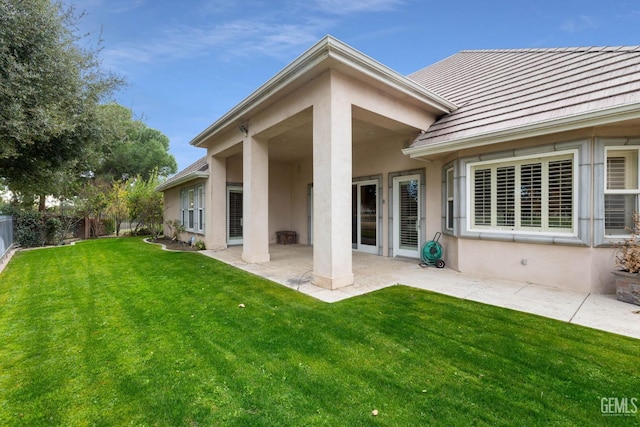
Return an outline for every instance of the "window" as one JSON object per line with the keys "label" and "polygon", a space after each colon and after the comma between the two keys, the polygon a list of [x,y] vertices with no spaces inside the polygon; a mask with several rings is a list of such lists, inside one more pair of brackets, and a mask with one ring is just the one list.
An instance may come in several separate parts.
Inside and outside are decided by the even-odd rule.
{"label": "window", "polygon": [[181,191],[181,203],[180,201],[181,212],[180,216],[181,220],[181,224],[185,226],[188,231],[202,231],[204,228],[204,186],[201,184],[193,187],[186,188]]}
{"label": "window", "polygon": [[204,186],[201,185],[197,187],[198,199],[197,197],[198,202],[197,207],[198,205],[198,217],[197,222],[198,226],[198,230],[202,231],[204,228]]}
{"label": "window", "polygon": [[544,157],[513,159],[505,161],[470,164],[470,228],[479,230],[560,233],[573,233],[575,228],[575,199],[576,189],[574,167],[574,153]]}
{"label": "window", "polygon": [[446,203],[445,222],[447,230],[454,230],[454,168],[446,169],[446,180],[445,185]]}
{"label": "window", "polygon": [[604,205],[605,217],[605,235],[612,236],[629,234],[628,228],[633,227],[633,214],[639,210],[638,205],[639,184],[638,173],[638,148],[606,148]]}
{"label": "window", "polygon": [[186,225],[186,214],[188,210],[187,203],[187,191],[183,189],[182,191],[181,189],[180,200],[180,221],[181,225]]}
{"label": "window", "polygon": [[194,190],[189,188],[188,193],[188,223],[187,228],[190,229],[194,229],[194,209],[195,205],[194,194]]}

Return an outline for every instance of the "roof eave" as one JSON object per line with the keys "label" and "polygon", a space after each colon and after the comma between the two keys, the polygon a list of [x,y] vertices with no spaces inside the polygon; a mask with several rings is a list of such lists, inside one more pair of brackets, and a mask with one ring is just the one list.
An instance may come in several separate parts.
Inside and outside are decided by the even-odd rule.
{"label": "roof eave", "polygon": [[327,35],[234,107],[195,137],[189,144],[199,147],[210,137],[222,131],[230,126],[237,126],[254,109],[285,88],[298,78],[330,58],[348,66],[378,81],[383,82],[418,101],[428,105],[443,114],[449,113],[458,108],[455,104],[430,91],[423,86],[383,65],[331,36]]}
{"label": "roof eave", "polygon": [[402,150],[403,154],[416,158],[435,155],[492,144],[556,133],[575,130],[586,127],[599,126],[640,118],[640,104],[634,103],[609,109],[596,111],[575,116],[566,117],[515,128],[511,128],[468,137],[453,139],[438,143],[415,147],[410,147]]}
{"label": "roof eave", "polygon": [[155,189],[155,191],[161,192],[180,185],[185,183],[191,181],[198,179],[205,179],[209,177],[209,173],[204,171],[197,171],[190,173],[172,181],[168,181],[159,185]]}

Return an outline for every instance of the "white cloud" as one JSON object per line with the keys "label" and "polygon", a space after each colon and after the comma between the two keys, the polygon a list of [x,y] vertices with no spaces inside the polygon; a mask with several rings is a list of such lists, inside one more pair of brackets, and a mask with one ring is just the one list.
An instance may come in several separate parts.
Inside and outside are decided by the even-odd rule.
{"label": "white cloud", "polygon": [[235,57],[245,57],[256,54],[274,57],[288,57],[292,52],[299,51],[301,46],[308,46],[317,40],[321,25],[317,23],[297,24],[273,24],[261,21],[237,20],[212,27],[193,27],[183,26],[166,29],[160,36],[150,41],[124,44],[115,49],[108,49],[103,52],[104,63],[111,68],[122,68],[119,64],[136,63],[153,63],[192,58],[209,55],[217,55],[224,59]]}
{"label": "white cloud", "polygon": [[[220,22],[221,15],[230,11],[229,2],[217,0],[209,3],[201,3],[198,12],[212,17],[199,24],[191,23],[170,26],[163,22],[162,29],[147,38],[141,37],[135,41],[126,42],[117,47],[103,51],[104,62],[106,66],[120,72],[134,63],[146,64],[167,62],[212,55],[224,60],[254,55],[287,59],[316,42],[319,38],[328,33],[348,14],[389,11],[405,3],[405,0],[307,0],[303,3],[297,0],[291,3],[289,8],[247,10],[246,18]],[[141,3],[146,0],[136,0],[131,3]],[[114,7],[122,2],[114,2]]]}
{"label": "white cloud", "polygon": [[594,19],[586,15],[582,15],[577,17],[569,19],[563,22],[560,28],[564,31],[569,33],[573,33],[595,29],[599,27],[598,23]]}

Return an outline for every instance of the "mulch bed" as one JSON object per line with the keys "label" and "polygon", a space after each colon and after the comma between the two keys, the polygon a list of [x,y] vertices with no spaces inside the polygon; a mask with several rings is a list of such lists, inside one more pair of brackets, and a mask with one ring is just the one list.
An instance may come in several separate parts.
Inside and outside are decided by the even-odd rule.
{"label": "mulch bed", "polygon": [[191,247],[188,243],[170,239],[165,237],[162,237],[155,240],[151,239],[147,240],[151,243],[160,244],[165,245],[166,249],[170,250],[179,251],[197,251],[196,246]]}

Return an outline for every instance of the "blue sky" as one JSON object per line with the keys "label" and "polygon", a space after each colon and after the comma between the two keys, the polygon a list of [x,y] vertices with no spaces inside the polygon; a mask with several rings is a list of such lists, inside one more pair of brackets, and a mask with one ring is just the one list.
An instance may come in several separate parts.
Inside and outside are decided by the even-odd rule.
{"label": "blue sky", "polygon": [[465,49],[640,45],[640,4],[635,0],[526,0],[487,1],[474,0],[442,1],[420,0],[237,0],[64,0],[86,15],[80,20],[80,30],[94,42],[101,38],[103,66],[125,78],[129,84],[115,96],[117,102],[132,109],[135,115],[170,138],[170,149],[181,169],[205,155],[207,151],[189,146],[189,141],[328,33],[403,75],[408,74]]}

